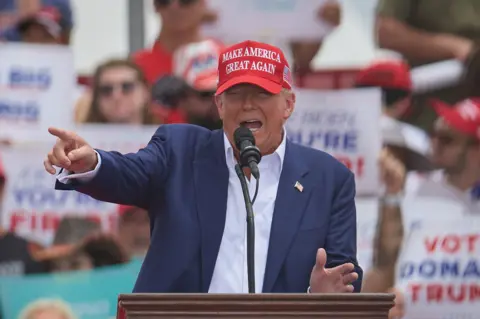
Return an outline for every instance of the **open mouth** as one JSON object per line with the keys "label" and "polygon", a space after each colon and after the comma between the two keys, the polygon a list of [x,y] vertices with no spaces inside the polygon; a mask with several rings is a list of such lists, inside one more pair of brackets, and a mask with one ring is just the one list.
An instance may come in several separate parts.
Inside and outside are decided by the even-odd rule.
{"label": "open mouth", "polygon": [[249,121],[244,121],[240,123],[241,126],[249,129],[253,132],[251,133],[258,131],[263,125],[263,123],[261,121],[257,120],[247,120]]}

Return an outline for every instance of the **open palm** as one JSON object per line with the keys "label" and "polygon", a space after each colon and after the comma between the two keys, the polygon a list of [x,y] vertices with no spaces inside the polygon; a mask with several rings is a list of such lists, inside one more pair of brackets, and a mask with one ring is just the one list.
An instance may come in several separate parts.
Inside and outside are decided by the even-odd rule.
{"label": "open palm", "polygon": [[310,288],[312,293],[333,293],[352,292],[354,291],[353,282],[358,279],[358,274],[354,272],[354,265],[351,263],[346,263],[333,268],[325,268],[327,260],[326,251],[322,248],[317,251],[316,262],[315,266],[313,268],[310,279]]}

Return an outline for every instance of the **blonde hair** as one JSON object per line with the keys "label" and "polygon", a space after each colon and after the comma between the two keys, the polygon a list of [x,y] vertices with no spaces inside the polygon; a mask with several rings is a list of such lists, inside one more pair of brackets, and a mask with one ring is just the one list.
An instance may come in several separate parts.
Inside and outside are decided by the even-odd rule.
{"label": "blonde hair", "polygon": [[19,319],[35,319],[35,314],[44,311],[49,311],[53,310],[60,314],[66,319],[77,319],[71,308],[68,304],[63,301],[59,299],[39,299],[27,305],[20,314]]}

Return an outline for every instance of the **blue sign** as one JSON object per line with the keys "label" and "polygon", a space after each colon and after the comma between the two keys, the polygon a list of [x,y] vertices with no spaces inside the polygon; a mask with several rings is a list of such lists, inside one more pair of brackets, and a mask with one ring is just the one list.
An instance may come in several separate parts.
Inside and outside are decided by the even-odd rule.
{"label": "blue sign", "polygon": [[3,277],[0,281],[0,296],[3,318],[17,318],[26,308],[43,301],[55,301],[69,307],[78,318],[87,319],[103,319],[115,317],[117,308],[117,299],[119,294],[131,292],[141,266],[141,260],[137,260],[125,265],[107,267],[90,271],[73,272],[62,274],[34,275],[22,277]]}
{"label": "blue sign", "polygon": [[27,102],[15,102],[0,100],[0,119],[5,119],[11,121],[38,121],[40,114],[40,107],[38,103],[33,101]]}
{"label": "blue sign", "polygon": [[52,80],[51,71],[47,68],[42,68],[38,69],[23,67],[13,67],[9,73],[9,84],[12,88],[33,89],[45,90],[49,88],[51,84]]}

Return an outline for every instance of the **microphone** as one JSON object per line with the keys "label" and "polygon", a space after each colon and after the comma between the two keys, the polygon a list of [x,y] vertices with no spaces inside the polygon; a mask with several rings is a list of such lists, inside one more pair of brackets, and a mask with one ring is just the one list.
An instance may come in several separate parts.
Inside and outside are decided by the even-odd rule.
{"label": "microphone", "polygon": [[240,153],[240,163],[242,167],[249,167],[254,178],[258,180],[260,176],[258,165],[261,159],[261,154],[259,149],[255,145],[255,139],[251,131],[247,128],[241,126],[235,130],[234,135],[234,141],[236,146]]}
{"label": "microphone", "polygon": [[[259,150],[255,145],[255,140],[253,135],[249,129],[245,127],[238,127],[234,133],[234,139],[236,146],[240,152],[240,164],[236,164],[235,169],[238,177],[240,181],[246,209],[247,235],[247,265],[248,287],[249,293],[255,293],[255,231],[253,205],[254,202],[258,193],[259,179],[260,174],[259,173],[258,164],[262,158]],[[256,180],[255,196],[251,200],[249,190],[242,167],[250,167],[251,173]]]}

